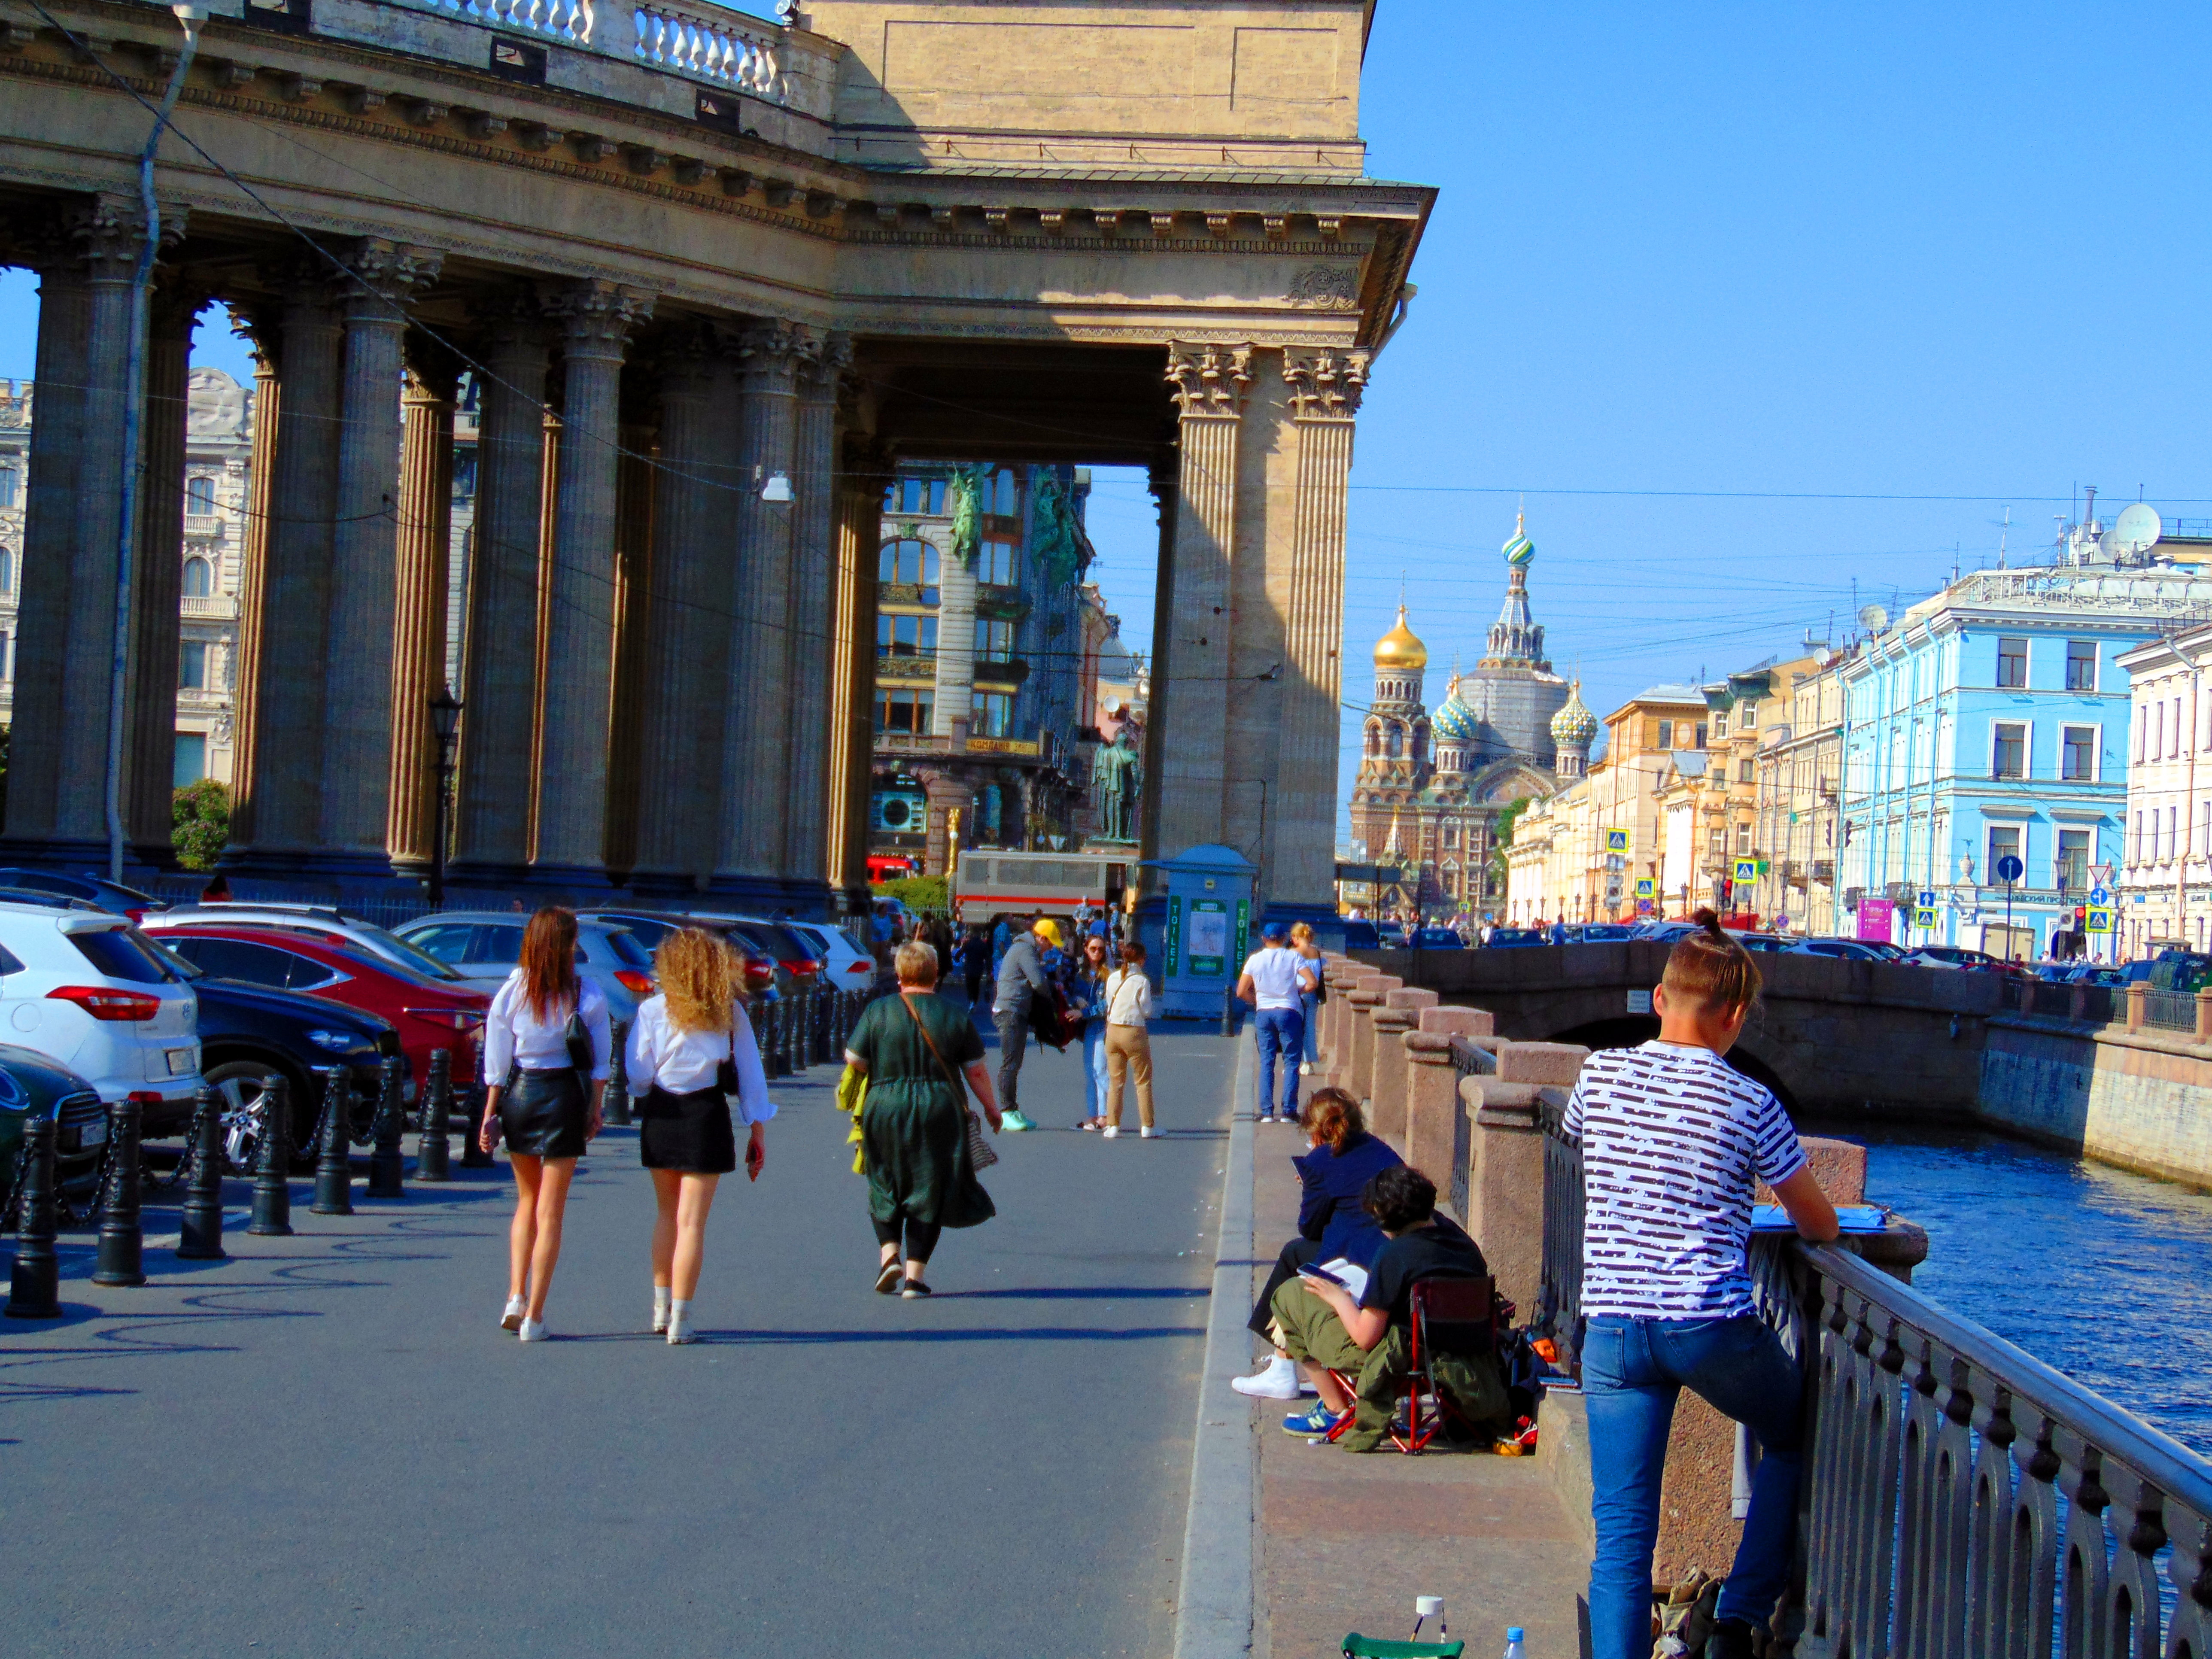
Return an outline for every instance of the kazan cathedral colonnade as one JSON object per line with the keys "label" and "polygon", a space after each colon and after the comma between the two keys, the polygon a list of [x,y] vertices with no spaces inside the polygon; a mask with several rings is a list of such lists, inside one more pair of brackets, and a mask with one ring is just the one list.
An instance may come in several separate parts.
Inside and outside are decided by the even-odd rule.
{"label": "kazan cathedral colonnade", "polygon": [[[1373,0],[813,1],[781,27],[721,9],[409,0],[216,0],[182,87],[155,179],[161,216],[146,360],[143,499],[131,586],[123,816],[137,859],[168,862],[186,361],[195,316],[222,300],[254,348],[253,485],[239,603],[237,799],[227,870],[297,892],[369,893],[428,864],[437,753],[428,709],[444,677],[454,398],[473,374],[480,422],[449,880],[483,890],[710,891],[813,912],[865,896],[875,592],[884,488],[900,459],[1143,465],[1160,504],[1160,601],[1142,836],[1147,858],[1220,842],[1253,860],[1274,912],[1329,917],[1346,489],[1355,416],[1375,359],[1411,300],[1407,274],[1434,192],[1366,178],[1357,96]],[[0,257],[38,272],[41,300],[4,859],[86,865],[105,860],[104,755],[124,481],[133,267],[143,245],[135,157],[182,40],[167,8],[120,0],[54,0],[59,28],[0,21]]]}

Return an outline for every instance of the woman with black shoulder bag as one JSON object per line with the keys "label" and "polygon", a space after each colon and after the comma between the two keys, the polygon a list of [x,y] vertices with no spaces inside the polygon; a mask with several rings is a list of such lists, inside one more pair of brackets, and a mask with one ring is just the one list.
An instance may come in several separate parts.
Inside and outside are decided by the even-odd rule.
{"label": "woman with black shoulder bag", "polygon": [[768,1098],[764,1070],[739,989],[743,968],[725,941],[698,928],[686,928],[665,937],[654,954],[658,994],[641,1003],[632,1024],[627,1055],[628,1074],[638,1096],[641,1159],[653,1181],[657,1207],[651,1248],[653,1293],[653,1331],[674,1346],[696,1341],[690,1314],[703,1260],[704,1232],[720,1177],[738,1166],[731,1101],[749,1129],[744,1165],[756,1181],[764,1165],[764,1125],[776,1109]]}

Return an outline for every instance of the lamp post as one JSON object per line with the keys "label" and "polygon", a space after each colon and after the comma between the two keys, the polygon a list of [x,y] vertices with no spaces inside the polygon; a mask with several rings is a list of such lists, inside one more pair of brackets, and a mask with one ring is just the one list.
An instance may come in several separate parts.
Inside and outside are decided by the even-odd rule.
{"label": "lamp post", "polygon": [[444,877],[447,838],[446,823],[447,804],[451,787],[453,750],[462,705],[448,685],[428,702],[433,732],[437,744],[436,786],[434,804],[434,825],[431,871],[428,881],[428,896],[433,909],[442,908],[444,898]]}

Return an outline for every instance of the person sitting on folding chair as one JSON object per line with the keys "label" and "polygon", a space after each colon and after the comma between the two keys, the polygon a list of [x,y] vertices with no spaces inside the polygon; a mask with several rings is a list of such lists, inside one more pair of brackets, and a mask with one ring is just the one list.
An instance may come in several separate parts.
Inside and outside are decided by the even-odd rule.
{"label": "person sitting on folding chair", "polygon": [[[1401,1165],[1380,1170],[1368,1183],[1362,1200],[1387,1239],[1371,1264],[1364,1290],[1356,1298],[1345,1286],[1315,1276],[1311,1267],[1278,1290],[1273,1303],[1280,1348],[1300,1364],[1319,1396],[1311,1410],[1284,1419],[1285,1431],[1310,1437],[1337,1432],[1347,1412],[1358,1414],[1336,1438],[1348,1451],[1376,1450],[1388,1437],[1397,1388],[1411,1367],[1412,1289],[1419,1280],[1486,1278],[1489,1271],[1480,1248],[1459,1226],[1435,1212],[1436,1185],[1418,1170]],[[1509,1418],[1509,1398],[1493,1355],[1455,1356],[1440,1379],[1462,1416],[1482,1429]],[[1356,1400],[1346,1396],[1339,1376],[1356,1376]]]}

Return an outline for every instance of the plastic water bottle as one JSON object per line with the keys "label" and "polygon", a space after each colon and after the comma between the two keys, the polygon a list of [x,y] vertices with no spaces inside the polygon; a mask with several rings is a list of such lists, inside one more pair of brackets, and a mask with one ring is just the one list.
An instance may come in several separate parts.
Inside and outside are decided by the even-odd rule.
{"label": "plastic water bottle", "polygon": [[1514,1626],[1507,1629],[1504,1659],[1524,1659],[1524,1631],[1522,1627]]}

